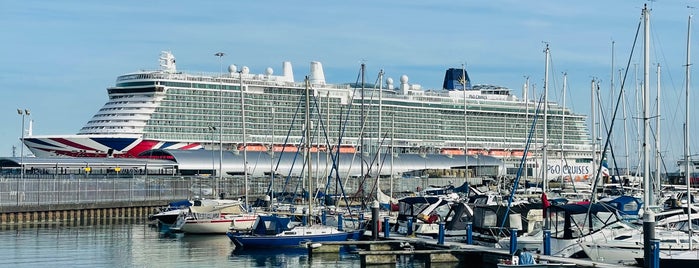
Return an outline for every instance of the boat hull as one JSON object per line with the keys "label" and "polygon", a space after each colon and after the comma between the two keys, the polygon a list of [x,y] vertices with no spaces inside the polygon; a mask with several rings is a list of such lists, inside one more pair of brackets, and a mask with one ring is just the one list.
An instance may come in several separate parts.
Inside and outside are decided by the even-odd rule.
{"label": "boat hull", "polygon": [[182,224],[170,229],[173,230],[180,231],[185,233],[200,234],[225,234],[230,230],[236,230],[241,231],[250,230],[257,219],[257,215],[224,215],[219,218],[209,219],[188,219]]}
{"label": "boat hull", "polygon": [[343,241],[359,239],[362,233],[360,230],[354,231],[340,231],[333,227],[325,226],[298,226],[294,228],[274,235],[263,235],[238,232],[228,232],[227,235],[236,246],[237,249],[264,248],[295,247],[299,247],[309,243],[318,243],[334,241]]}
{"label": "boat hull", "polygon": [[326,234],[322,235],[304,236],[291,237],[265,236],[241,235],[237,235],[234,233],[227,233],[228,237],[232,240],[236,247],[247,248],[266,248],[289,247],[300,247],[307,243],[313,243],[335,241],[344,241],[348,240],[349,235],[348,233]]}
{"label": "boat hull", "polygon": [[215,219],[210,220],[189,220],[179,227],[172,227],[171,230],[180,231],[185,233],[200,234],[225,234],[229,229],[233,220],[231,219]]}
{"label": "boat hull", "polygon": [[25,138],[24,143],[36,157],[54,157],[58,156],[81,157],[120,157],[133,158],[145,151],[155,149],[167,149],[198,150],[204,148],[199,142],[174,142],[159,140],[148,140],[144,139],[140,136],[122,136],[88,135],[67,135],[65,136],[32,136]]}

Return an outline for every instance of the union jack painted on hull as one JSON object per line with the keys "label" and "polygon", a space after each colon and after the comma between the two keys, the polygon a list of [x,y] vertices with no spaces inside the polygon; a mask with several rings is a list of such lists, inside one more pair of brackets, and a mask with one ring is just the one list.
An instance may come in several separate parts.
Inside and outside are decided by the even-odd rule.
{"label": "union jack painted on hull", "polygon": [[200,143],[176,142],[171,142],[151,140],[146,140],[136,137],[109,137],[78,135],[70,136],[34,137],[25,138],[25,144],[28,146],[35,156],[42,157],[60,156],[81,157],[136,157],[142,152],[153,149],[172,149],[195,150],[204,148]]}

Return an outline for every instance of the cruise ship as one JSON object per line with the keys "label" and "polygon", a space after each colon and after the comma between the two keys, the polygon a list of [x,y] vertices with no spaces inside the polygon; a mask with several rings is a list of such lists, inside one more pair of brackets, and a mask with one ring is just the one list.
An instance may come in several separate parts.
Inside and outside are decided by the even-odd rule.
{"label": "cruise ship", "polygon": [[[272,68],[266,68],[263,73],[252,73],[247,66],[230,65],[225,72],[206,74],[177,71],[174,54],[165,50],[159,57],[160,70],[134,72],[119,76],[114,86],[107,88],[109,100],[75,135],[32,135],[25,137],[24,144],[38,157],[64,156],[75,157],[135,157],[145,151],[153,149],[178,149],[191,150],[206,149],[241,150],[246,143],[248,151],[294,151],[302,144],[306,89],[313,97],[310,105],[313,151],[338,150],[342,152],[374,152],[391,148],[400,153],[414,154],[487,155],[507,159],[520,159],[524,153],[537,110],[537,102],[516,97],[509,88],[484,84],[472,84],[466,70],[455,68],[447,70],[442,89],[423,89],[419,84],[412,84],[405,74],[396,81],[379,73],[375,84],[364,83],[363,79],[349,83],[330,84],[326,82],[321,62],[311,62],[307,78],[309,82],[295,80],[291,63],[283,61],[281,75],[275,75]],[[555,103],[548,103],[548,130],[549,170],[572,174],[591,173],[592,147],[585,121],[585,117]],[[540,110],[529,153],[535,157],[543,141],[543,117]]]}

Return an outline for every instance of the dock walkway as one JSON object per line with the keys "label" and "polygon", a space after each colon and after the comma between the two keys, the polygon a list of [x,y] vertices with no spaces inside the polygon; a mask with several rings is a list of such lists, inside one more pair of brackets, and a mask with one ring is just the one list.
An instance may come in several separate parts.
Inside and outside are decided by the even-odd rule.
{"label": "dock walkway", "polygon": [[[439,263],[456,263],[467,266],[481,266],[485,264],[494,265],[504,260],[509,260],[511,256],[508,249],[501,249],[452,241],[444,241],[443,245],[438,244],[436,239],[428,237],[420,237],[391,234],[391,238],[379,238],[379,240],[371,241],[366,240],[316,243],[307,245],[309,250],[309,255],[322,253],[337,252],[344,246],[356,246],[357,250],[353,251],[360,256],[362,267],[371,265],[392,264],[396,262],[396,258],[401,255],[410,255],[422,258],[429,265]],[[535,259],[539,263],[548,263],[571,264],[581,267],[615,268],[624,266],[610,264],[583,259],[567,258],[537,254],[533,254]]]}

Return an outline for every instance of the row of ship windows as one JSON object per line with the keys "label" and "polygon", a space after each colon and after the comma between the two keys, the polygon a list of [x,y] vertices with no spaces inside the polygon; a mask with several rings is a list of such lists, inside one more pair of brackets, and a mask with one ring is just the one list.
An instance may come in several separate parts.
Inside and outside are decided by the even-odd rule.
{"label": "row of ship windows", "polygon": [[[529,124],[523,124],[509,123],[510,120],[495,120],[500,122],[493,122],[493,118],[488,116],[475,116],[469,121],[468,126],[469,130],[482,129],[498,133],[519,133],[524,137],[529,130]],[[442,119],[435,123],[434,118],[421,117],[418,113],[414,116],[394,118],[394,121],[399,124],[403,123],[410,124],[410,123],[416,127],[423,127],[426,125],[440,125],[442,129],[435,129],[433,132],[437,134],[444,130],[458,132],[463,131],[463,121],[460,117],[453,120]],[[186,120],[199,120],[215,122],[219,121],[219,115],[213,112],[208,116],[204,116],[192,113],[197,111],[177,109],[163,109],[155,118]],[[294,114],[289,114],[281,113],[270,116],[269,111],[267,110],[262,113],[255,113],[255,111],[249,111],[246,120],[249,122],[260,122],[271,123],[273,118],[277,121],[286,118],[290,119]],[[378,119],[369,117],[366,123],[368,127],[378,127]],[[348,126],[357,127],[360,125],[357,114],[352,116],[356,119],[350,120]],[[240,117],[240,112],[227,110],[223,112],[225,117],[235,116]],[[573,128],[567,128],[567,138],[576,138],[575,133],[579,133]],[[553,135],[562,133],[557,128],[553,128],[548,132]],[[343,117],[337,116],[331,116],[329,121],[334,122],[338,121]],[[387,128],[391,118],[384,118],[384,128]],[[538,132],[542,134],[543,125],[541,122]],[[416,117],[424,119],[424,121],[416,120]],[[240,121],[238,117],[232,119]],[[327,118],[323,117],[324,123]],[[226,118],[227,121],[231,119]]]}
{"label": "row of ship windows", "polygon": [[[246,102],[246,110],[251,112],[260,111],[270,112],[269,106],[264,105],[269,102],[260,100],[258,103],[263,105],[256,108],[255,106],[255,102],[248,104]],[[185,106],[193,108],[220,108],[220,103],[212,103],[210,104],[198,102],[187,102]],[[568,120],[566,123],[566,127],[570,129],[584,128],[583,123],[576,120],[577,121]],[[422,118],[430,121],[434,120],[434,116],[426,113],[415,113],[412,118]],[[482,113],[485,120],[492,122],[493,118],[497,118],[499,114],[493,113]],[[555,117],[551,117],[550,123],[555,124],[561,124],[563,120],[556,120]],[[223,109],[239,108],[239,105],[229,105],[225,103]],[[454,115],[456,122],[460,121],[460,115]],[[180,107],[183,106],[176,103],[171,103],[173,107]],[[217,111],[209,109],[210,114],[215,114]],[[474,116],[469,116],[471,120],[479,120]],[[371,112],[377,112],[371,109],[367,114],[371,117]],[[528,129],[528,124],[526,124],[521,128]],[[386,114],[392,113],[388,108]],[[505,123],[507,120],[497,120]],[[521,119],[512,119],[516,121]],[[396,113],[400,111],[392,111]],[[407,109],[399,109],[402,110],[409,110]],[[169,104],[164,106],[170,106]]]}
{"label": "row of ship windows", "polygon": [[[191,122],[187,121],[183,124],[179,124],[176,126],[171,126],[173,122],[163,121],[162,124],[156,124],[147,129],[157,132],[165,132],[178,133],[182,132],[199,133],[208,133],[208,125],[195,121]],[[485,140],[494,139],[504,142],[524,142],[527,137],[504,135],[492,135],[493,131],[483,130],[469,131],[469,142],[474,142],[478,140]],[[405,138],[410,139],[419,138],[426,139],[434,136],[433,132],[426,129],[417,129],[408,125],[397,126],[395,135],[397,139]],[[249,135],[271,135],[268,124],[256,124],[250,123],[245,125],[247,126]],[[226,123],[224,126],[224,133],[227,135],[241,135],[241,129]],[[346,136],[354,137],[359,135],[359,130],[350,128],[345,130]],[[463,136],[442,136],[443,139],[453,141],[461,141]],[[566,144],[580,144],[572,140],[567,140]],[[291,133],[300,133],[301,129],[297,128]],[[286,128],[280,126],[278,130],[285,130],[279,132],[286,132]],[[558,139],[551,139],[551,142],[558,142]],[[479,137],[488,137],[486,138],[477,138]],[[232,129],[238,131],[230,131]]]}
{"label": "row of ship windows", "polygon": [[[479,103],[478,107],[473,104],[469,104],[468,111],[479,110],[485,110],[504,113],[526,114],[527,110],[523,111],[524,107],[520,105],[515,105],[511,102],[500,102],[490,101],[486,103]],[[426,108],[437,108],[446,111],[463,114],[463,102],[460,104],[456,103],[450,104],[433,104],[425,105],[425,103],[420,102],[411,104],[411,103],[396,101],[388,101],[384,100],[380,104],[389,106],[391,105],[410,106]],[[584,116],[578,115],[571,115],[569,111],[564,111],[560,108],[549,112],[550,117],[560,117],[564,113],[567,118],[572,117],[577,118],[574,120],[580,120],[584,119]],[[374,100],[367,99],[363,100],[365,104],[371,104],[377,106],[379,105],[379,100],[375,99]],[[535,107],[528,110],[530,117],[534,115],[536,111]],[[358,105],[361,105],[361,100],[357,100]]]}
{"label": "row of ship windows", "polygon": [[[171,96],[171,100],[182,100],[185,107],[216,108],[220,103],[220,99],[204,97],[192,97],[193,90],[182,90],[187,92],[180,96],[175,95]],[[269,108],[270,99],[256,99],[253,97],[246,97],[246,108],[249,109],[258,105],[267,111]],[[224,97],[224,106],[231,108],[240,108],[239,103],[239,97],[233,96],[228,96],[232,94],[226,94]],[[521,114],[521,109],[510,109],[499,107],[491,107],[488,111],[497,113],[502,112],[511,112]],[[459,109],[454,109],[454,111],[446,111],[457,116],[461,114]],[[567,122],[582,124],[583,120],[574,120],[568,119]],[[551,121],[558,121],[563,119],[555,117],[554,113],[549,119]],[[387,110],[389,110],[392,106],[390,101],[385,103]],[[424,114],[425,117],[433,118],[434,117],[428,114]],[[171,103],[175,106],[181,106],[180,103]],[[408,110],[413,108],[405,107],[401,110]],[[368,106],[371,108],[378,109],[376,106]],[[365,103],[371,103],[371,101],[365,101]],[[251,94],[248,96],[255,96],[257,95]],[[322,99],[319,105],[322,106]],[[235,103],[230,106],[229,103]],[[277,101],[284,101],[282,100],[274,100]],[[198,94],[200,91],[196,91]],[[213,92],[207,92],[210,94]],[[420,107],[422,104],[418,104]],[[333,101],[338,102],[339,100]]]}
{"label": "row of ship windows", "polygon": [[[530,127],[529,123],[524,122],[519,118],[515,118],[493,121],[493,115],[484,113],[478,113],[482,115],[476,115],[469,117],[467,125],[473,127],[484,127],[496,125],[500,128],[511,131],[527,133]],[[218,120],[220,111],[208,109],[199,110],[177,109],[160,109],[163,118],[202,120]],[[386,126],[392,119],[397,121],[423,123],[435,125],[435,117],[420,113],[412,113],[407,116],[395,117],[386,115],[382,118]],[[460,116],[442,117],[440,124],[446,130],[459,131],[463,130],[463,118]],[[248,120],[261,120],[268,122],[271,118],[268,107],[256,107],[259,109],[246,109]],[[574,137],[575,133],[579,133],[580,126],[575,127],[575,124],[568,122],[566,124],[568,136]],[[368,115],[366,120],[368,125],[378,125],[378,116],[374,115]],[[291,118],[294,114],[287,112],[275,112],[274,118]],[[551,129],[548,133],[560,133],[557,121],[551,120]],[[240,116],[241,113],[237,110],[223,110],[224,116]],[[355,119],[350,121],[357,125],[359,124],[358,114],[354,114],[350,116]],[[339,120],[343,117],[339,115],[333,115],[329,117],[331,121]],[[205,110],[211,116],[207,118],[200,113]],[[543,129],[543,122],[538,122],[539,129]],[[425,122],[416,122],[415,119],[421,119]],[[329,118],[324,115],[323,119]],[[250,108],[256,108],[251,105]]]}
{"label": "row of ship windows", "polygon": [[152,94],[129,94],[127,95],[121,94],[117,95],[110,95],[109,99],[119,99],[138,98],[152,98],[156,95]]}
{"label": "row of ship windows", "polygon": [[[448,140],[452,140],[459,141],[463,139],[461,132],[451,132],[437,129],[421,128],[413,124],[398,124],[395,127],[396,135],[400,137],[402,133],[409,133],[408,135],[422,134],[432,136],[440,136]],[[469,136],[496,136],[508,141],[515,141],[519,140],[523,142],[527,138],[525,134],[513,132],[503,132],[498,128],[491,125],[481,126],[482,127],[469,126]],[[288,130],[291,121],[278,121],[272,122],[268,120],[262,120],[258,121],[248,121],[246,125],[250,134],[258,133],[262,135],[269,131],[269,124],[275,123],[279,126],[275,129]],[[160,120],[153,122],[152,126],[162,126],[167,128],[180,127],[191,128],[201,130],[205,130],[210,126],[218,126],[219,122],[215,121],[209,122],[193,121],[183,124],[180,120],[176,126],[174,121],[166,121]],[[344,131],[354,137],[359,135],[360,129],[359,125],[348,125]],[[571,136],[566,138],[566,142],[570,144],[584,144],[587,138]],[[225,121],[224,125],[224,129],[233,129],[240,124]],[[364,133],[376,133],[379,128],[368,126]],[[552,135],[549,139],[552,143],[560,140],[559,136]],[[325,130],[338,129],[337,125],[325,126]],[[293,127],[291,132],[297,132],[301,131],[300,127]],[[386,136],[390,131],[385,126],[382,131]],[[540,133],[536,137],[537,140],[544,136]],[[236,133],[241,134],[239,129]],[[172,131],[177,133],[177,130]]]}
{"label": "row of ship windows", "polygon": [[[168,90],[168,94],[179,94],[183,95],[192,96],[205,95],[214,96],[222,93],[218,91],[204,91],[193,89],[189,86],[178,85],[167,82],[164,86],[169,86]],[[287,95],[293,96],[297,98],[303,94],[304,89],[284,88],[264,88],[263,92],[267,93]],[[205,89],[221,89],[220,85],[204,84],[193,84],[198,86],[194,88]],[[238,91],[238,93],[228,92],[223,92],[224,95],[229,94],[235,94],[239,95],[240,87],[238,86],[232,86],[226,85],[223,89]]]}
{"label": "row of ship windows", "polygon": [[[196,134],[183,134],[178,131],[173,132],[165,131],[158,131],[154,129],[149,129],[149,133],[147,138],[176,139],[196,139],[204,141],[209,141],[213,140],[218,141],[219,137],[212,139],[211,134],[200,133]],[[476,137],[469,141],[469,144],[501,144],[505,142],[505,141],[495,138],[480,138]],[[229,135],[223,134],[223,142],[238,142],[242,139],[240,135]],[[264,136],[258,136],[258,142],[262,141],[261,137],[269,137],[269,139],[264,139],[265,140],[271,140],[271,134],[267,134]],[[424,137],[409,137],[410,140],[421,139],[428,139],[433,140],[426,136]],[[329,142],[332,143],[336,143],[336,141],[331,139]],[[296,142],[296,140],[292,138],[291,143]],[[254,134],[249,134],[249,136],[254,136]],[[277,138],[278,141],[282,139]]]}
{"label": "row of ship windows", "polygon": [[[188,89],[174,89],[173,87],[171,94],[182,94],[179,98],[184,101],[201,102],[216,102],[216,100],[211,100],[211,98],[201,97],[196,96],[216,96],[221,92],[205,91],[196,91]],[[480,109],[484,108],[496,112],[507,112],[521,114],[521,108],[512,108],[511,103],[503,102],[498,106],[479,106]],[[277,95],[282,94],[290,94],[285,99],[294,98],[294,97],[298,98],[299,89],[269,88],[265,90]],[[457,106],[449,105],[432,105],[433,107],[442,108],[450,108],[458,112],[462,109]],[[269,105],[269,99],[261,99],[259,105]],[[375,106],[378,105],[378,100],[365,100],[365,103],[369,104],[373,102]],[[558,114],[559,118],[561,112],[557,111],[549,114],[555,119]],[[227,97],[229,96],[235,98],[234,93],[230,92],[223,94]],[[584,119],[584,117],[578,115],[576,121],[580,121]],[[392,101],[385,101],[383,105],[391,105]],[[336,98],[331,99],[335,104],[340,100]],[[415,107],[421,107],[425,104],[419,103]],[[405,105],[404,101],[399,104]],[[564,113],[569,114],[569,110]],[[535,111],[529,111],[533,114]],[[397,102],[393,102],[394,104],[398,104]],[[252,97],[246,97],[247,99]]]}
{"label": "row of ship windows", "polygon": [[[212,97],[220,97],[221,92],[209,91],[199,91],[188,89],[183,89],[171,88],[168,95],[174,100],[181,100],[189,102],[217,102],[221,100]],[[522,114],[522,109],[515,106],[508,102],[503,102],[498,105],[480,105],[479,109],[485,108],[490,111],[499,113],[506,112],[518,114]],[[265,92],[274,94],[271,96],[280,95],[289,95],[276,101],[279,101],[300,98],[298,89],[267,88]],[[446,104],[430,104],[429,107],[425,107],[425,103],[419,103],[411,104],[409,103],[406,105],[421,108],[439,108],[448,110],[451,109],[455,112],[459,112],[463,111],[463,106],[458,106]],[[226,103],[231,98],[238,104],[240,95],[232,92],[223,92],[224,98]],[[405,106],[406,102],[388,101],[383,101],[382,104],[386,106],[397,105]],[[260,105],[269,105],[270,100],[268,99],[269,95],[263,95],[265,99],[260,99]],[[379,105],[379,100],[365,99],[363,103],[368,104]],[[254,98],[257,94],[248,94],[246,97],[246,103],[252,101],[254,104]],[[561,110],[550,113],[552,119],[561,116]],[[329,98],[334,103],[339,103],[339,98]],[[321,98],[320,103],[326,103],[328,98]],[[362,102],[360,98],[355,105],[360,106]],[[582,120],[584,117],[577,116],[578,120]],[[533,115],[535,111],[533,110],[529,112]],[[569,111],[564,112],[569,115]]]}

